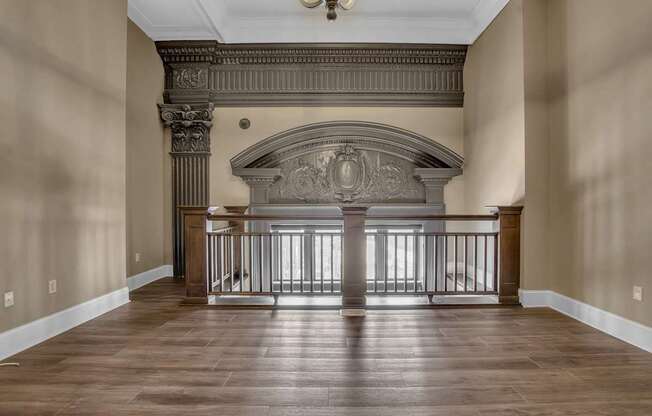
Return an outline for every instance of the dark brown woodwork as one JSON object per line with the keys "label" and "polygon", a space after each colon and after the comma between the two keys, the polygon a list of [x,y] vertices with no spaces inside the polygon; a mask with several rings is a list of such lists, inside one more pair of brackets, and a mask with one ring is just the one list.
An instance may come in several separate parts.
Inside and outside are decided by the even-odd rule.
{"label": "dark brown woodwork", "polygon": [[183,218],[184,230],[185,271],[184,273],[186,289],[186,301],[194,303],[207,303],[208,299],[208,284],[206,258],[207,249],[206,244],[206,240],[207,222],[206,218],[208,207],[185,207],[180,209]]}
{"label": "dark brown woodwork", "polygon": [[466,45],[353,43],[225,44],[210,40],[156,41],[157,50],[165,68],[165,101],[169,103],[212,103],[217,106],[386,106],[463,107],[463,71],[467,50]]}
{"label": "dark brown woodwork", "polygon": [[365,318],[341,318],[336,311],[284,311],[221,309],[199,305],[178,306],[185,296],[184,281],[163,279],[132,292],[130,303],[5,360],[22,364],[19,368],[0,366],[0,415],[101,415],[124,416],[147,415],[299,416],[325,415],[390,416],[515,416],[648,416],[652,414],[652,355],[549,309],[504,306],[490,309],[451,309],[396,311],[368,311]]}
{"label": "dark brown woodwork", "polygon": [[343,218],[342,261],[342,308],[364,308],[366,304],[366,245],[365,226],[367,207],[341,207]]}
{"label": "dark brown woodwork", "polygon": [[498,270],[499,284],[499,302],[503,304],[519,304],[520,272],[520,244],[521,222],[521,214],[523,207],[498,207],[499,237],[499,266]]}
{"label": "dark brown woodwork", "polygon": [[209,201],[210,129],[212,125],[213,104],[208,103],[192,105],[181,105],[159,104],[161,118],[165,126],[169,128],[171,136],[171,159],[173,227],[173,267],[175,276],[182,276],[184,269],[184,248],[182,215],[178,207],[185,206],[207,206]]}

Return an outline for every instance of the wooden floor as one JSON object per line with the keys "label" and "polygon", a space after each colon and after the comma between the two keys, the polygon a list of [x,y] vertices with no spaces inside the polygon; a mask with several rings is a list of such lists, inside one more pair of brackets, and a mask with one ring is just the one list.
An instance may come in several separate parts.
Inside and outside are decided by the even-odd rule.
{"label": "wooden floor", "polygon": [[652,415],[652,355],[547,309],[449,309],[402,311],[371,311],[365,318],[342,318],[334,311],[311,311],[226,310],[197,306],[178,306],[183,287],[168,278],[134,292],[131,303],[7,360],[21,362],[21,368],[0,367],[0,415],[221,415],[292,416],[311,415],[395,416],[432,415],[495,416],[499,415],[612,416]]}

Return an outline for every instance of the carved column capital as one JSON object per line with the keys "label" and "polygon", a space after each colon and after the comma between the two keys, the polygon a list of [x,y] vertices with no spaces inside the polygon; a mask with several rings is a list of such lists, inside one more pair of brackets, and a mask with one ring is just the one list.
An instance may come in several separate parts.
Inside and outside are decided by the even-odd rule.
{"label": "carved column capital", "polygon": [[233,174],[242,178],[242,179],[250,188],[250,204],[266,204],[269,202],[268,191],[270,187],[281,175],[281,168],[233,168]]}
{"label": "carved column capital", "polygon": [[212,113],[215,106],[211,103],[193,105],[183,104],[159,104],[160,115],[165,126],[171,128],[171,153],[210,153],[210,129],[212,126]]}
{"label": "carved column capital", "polygon": [[444,201],[444,186],[454,177],[462,174],[462,169],[454,168],[418,168],[414,170],[414,177],[423,184],[426,192],[426,203],[434,203]]}

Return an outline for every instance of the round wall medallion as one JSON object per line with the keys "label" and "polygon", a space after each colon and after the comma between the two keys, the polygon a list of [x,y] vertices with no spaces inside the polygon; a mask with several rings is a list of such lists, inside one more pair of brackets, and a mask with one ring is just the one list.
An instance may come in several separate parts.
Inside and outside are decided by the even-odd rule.
{"label": "round wall medallion", "polygon": [[245,129],[245,130],[249,128],[251,124],[250,120],[246,118],[242,118],[239,122],[239,126],[241,129]]}

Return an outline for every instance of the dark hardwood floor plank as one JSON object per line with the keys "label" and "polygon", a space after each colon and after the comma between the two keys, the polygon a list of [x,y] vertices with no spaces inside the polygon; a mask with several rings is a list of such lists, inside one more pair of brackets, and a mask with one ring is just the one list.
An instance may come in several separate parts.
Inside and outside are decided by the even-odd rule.
{"label": "dark hardwood floor plank", "polygon": [[519,370],[535,369],[539,368],[533,361],[528,358],[414,358],[410,359],[376,359],[376,366],[378,371],[419,371],[438,370],[453,369],[462,370],[466,369],[485,370],[512,369]]}
{"label": "dark hardwood floor plank", "polygon": [[570,373],[564,370],[531,370],[519,369],[517,370],[448,370],[426,371],[407,371],[402,373],[406,386],[417,387],[439,386],[441,387],[454,386],[511,386],[536,384],[551,384],[563,382],[571,383],[580,380]]}
{"label": "dark hardwood floor plank", "polygon": [[370,310],[365,318],[342,318],[337,311],[226,309],[195,305],[180,305],[184,292],[183,281],[163,279],[131,293],[132,302],[6,360],[20,362],[21,367],[0,367],[0,416],[32,415],[61,416],[81,415],[310,416],[652,416],[652,355],[547,308],[525,309],[517,307],[486,309]]}
{"label": "dark hardwood floor plank", "polygon": [[309,403],[315,406],[327,406],[329,399],[329,388],[318,388],[306,387],[296,388],[274,387],[198,387],[178,389],[173,388],[145,387],[132,402],[139,404],[152,403],[162,405],[168,404],[217,405],[262,406],[294,406]]}
{"label": "dark hardwood floor plank", "polygon": [[520,403],[525,401],[512,387],[469,387],[449,388],[427,387],[407,387],[405,388],[329,388],[329,405],[334,406],[384,406],[391,407],[414,406],[442,406],[463,405],[467,406],[497,403]]}
{"label": "dark hardwood floor plank", "polygon": [[234,371],[226,383],[228,387],[236,386],[271,387],[275,386],[284,387],[342,387],[346,386],[357,387],[401,387],[405,386],[401,373],[397,372],[345,371],[347,372],[330,371],[310,372],[288,371]]}

